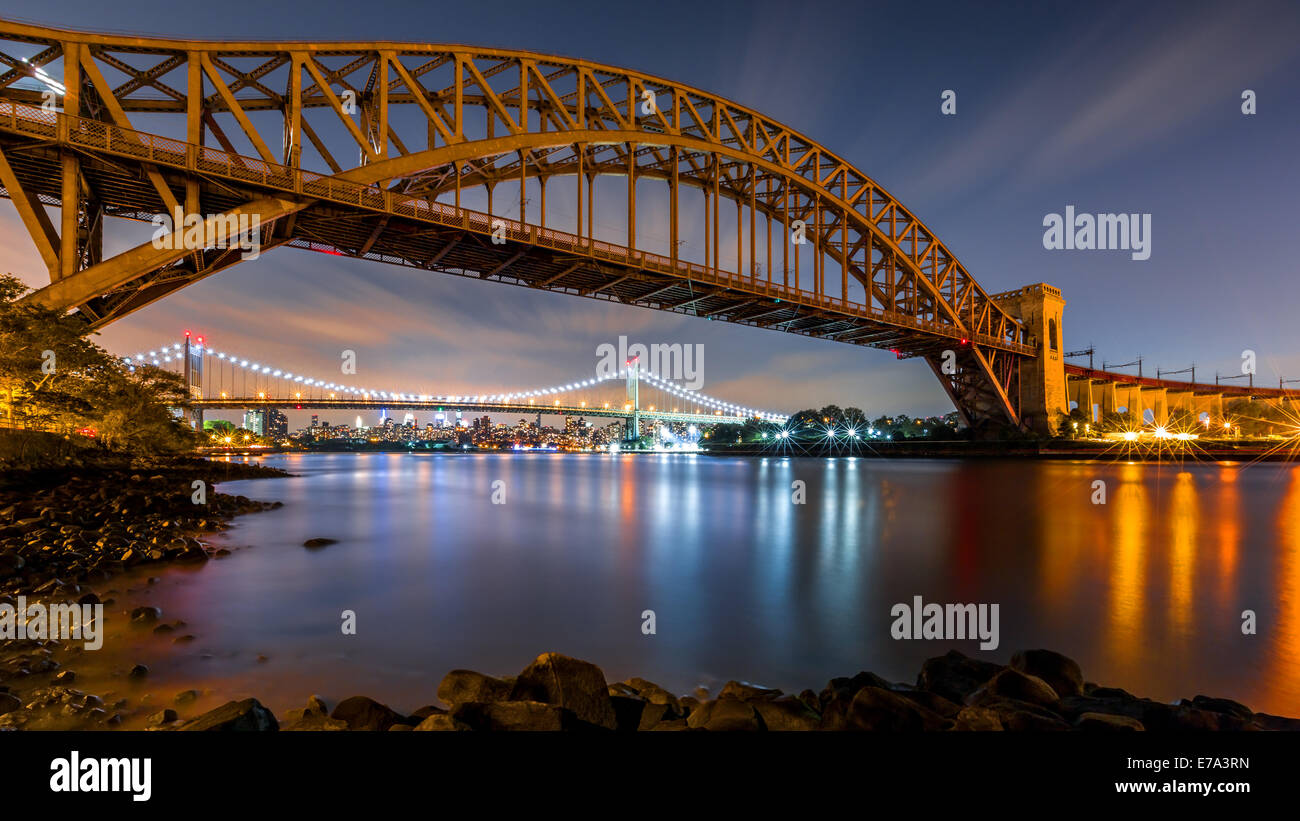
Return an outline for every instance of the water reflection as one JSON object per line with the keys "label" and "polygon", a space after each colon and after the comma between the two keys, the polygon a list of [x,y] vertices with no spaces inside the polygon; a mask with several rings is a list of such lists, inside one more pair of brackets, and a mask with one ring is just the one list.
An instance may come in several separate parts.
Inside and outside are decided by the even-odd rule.
{"label": "water reflection", "polygon": [[[1300,716],[1300,469],[1283,466],[1096,464],[1060,462],[967,462],[836,459],[513,454],[436,456],[335,454],[268,458],[301,475],[288,479],[225,483],[220,490],[286,502],[282,509],[243,518],[223,539],[232,546],[255,545],[193,573],[173,574],[137,596],[188,622],[200,639],[191,646],[136,641],[131,661],[147,663],[156,686],[196,686],[232,696],[255,694],[280,710],[296,707],[313,691],[335,699],[362,692],[409,710],[429,702],[440,676],[458,666],[511,675],[544,649],[566,652],[601,663],[611,681],[640,674],[681,692],[735,677],[795,690],[867,668],[895,680],[911,680],[923,659],[953,648],[1004,662],[1018,647],[1048,646],[1078,658],[1088,678],[1162,700],[1204,693],[1236,698],[1255,708]],[[973,642],[891,640],[889,607],[919,594],[928,602],[999,603],[1002,646],[982,653]],[[342,637],[338,624],[342,609],[357,612],[358,635]],[[316,535],[340,539],[324,551],[306,551],[300,543]],[[1241,610],[1258,613],[1259,635],[1241,634]],[[657,634],[640,630],[644,609],[656,611]],[[505,481],[505,504],[492,504],[493,482]],[[1094,503],[1094,481],[1106,483],[1106,504]],[[805,482],[806,504],[794,504],[794,482]]]}

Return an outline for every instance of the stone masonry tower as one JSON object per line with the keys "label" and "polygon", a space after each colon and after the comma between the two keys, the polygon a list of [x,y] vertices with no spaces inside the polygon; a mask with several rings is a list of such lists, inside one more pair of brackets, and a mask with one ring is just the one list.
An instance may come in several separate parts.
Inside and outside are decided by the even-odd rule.
{"label": "stone masonry tower", "polygon": [[1026,427],[1041,434],[1055,434],[1062,416],[1069,414],[1062,336],[1062,315],[1065,302],[1059,289],[1045,283],[1037,283],[1016,290],[993,295],[992,299],[1021,321],[1028,336],[1026,342],[1038,349],[1038,357],[1022,361],[1020,377],[1020,405],[1022,420]]}

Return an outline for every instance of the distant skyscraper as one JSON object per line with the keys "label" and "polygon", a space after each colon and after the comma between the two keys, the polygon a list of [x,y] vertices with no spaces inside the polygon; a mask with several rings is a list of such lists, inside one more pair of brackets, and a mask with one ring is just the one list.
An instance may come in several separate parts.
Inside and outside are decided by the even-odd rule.
{"label": "distant skyscraper", "polygon": [[265,431],[264,435],[276,437],[283,437],[288,435],[289,427],[287,416],[277,409],[269,409],[266,413]]}
{"label": "distant skyscraper", "polygon": [[262,410],[245,410],[243,417],[243,428],[259,436],[265,435],[266,429],[266,412]]}

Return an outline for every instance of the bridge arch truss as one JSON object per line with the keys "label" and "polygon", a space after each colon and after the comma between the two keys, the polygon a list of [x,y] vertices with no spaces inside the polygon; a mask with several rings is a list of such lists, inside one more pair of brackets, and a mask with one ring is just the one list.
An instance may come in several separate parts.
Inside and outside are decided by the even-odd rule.
{"label": "bridge arch truss", "polygon": [[[627,69],[524,51],[404,43],[216,42],[113,36],[0,22],[0,178],[49,269],[50,283],[31,299],[78,313],[97,328],[240,261],[238,248],[158,248],[148,243],[106,259],[102,250],[103,219],[110,216],[148,220],[174,213],[257,217],[263,251],[284,245],[521,285],[892,350],[901,358],[925,357],[966,421],[1020,422],[1019,363],[1038,354],[1020,320],[994,300],[925,224],[871,178],[817,142],[768,116],[696,88]],[[621,242],[601,235],[600,218],[617,212],[623,222]],[[602,176],[626,180],[624,196],[597,198]],[[645,225],[667,223],[667,241],[653,251]],[[572,206],[560,222],[547,213],[547,194]],[[647,216],[643,180],[664,193]],[[210,217],[217,239],[227,238],[227,224]],[[44,205],[61,209],[58,227],[46,215]],[[943,368],[945,350],[956,353],[956,367]]]}

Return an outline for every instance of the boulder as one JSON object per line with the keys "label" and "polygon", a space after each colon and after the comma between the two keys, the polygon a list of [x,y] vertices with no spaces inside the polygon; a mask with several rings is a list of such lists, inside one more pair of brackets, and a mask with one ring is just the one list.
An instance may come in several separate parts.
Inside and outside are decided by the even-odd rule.
{"label": "boulder", "polygon": [[436,713],[428,716],[414,727],[414,731],[471,731],[471,727],[446,713]]}
{"label": "boulder", "polygon": [[679,713],[684,712],[681,700],[663,687],[639,677],[634,677],[626,680],[619,685],[611,686],[625,686],[632,689],[635,694],[651,703],[670,705]]}
{"label": "boulder", "polygon": [[239,701],[231,701],[181,725],[179,729],[183,731],[275,731],[279,729],[278,724],[273,714],[255,699],[250,698]]}
{"label": "boulder", "polygon": [[571,711],[557,705],[533,701],[511,701],[484,703],[467,702],[457,705],[450,714],[451,718],[479,731],[557,731],[578,728],[580,723]]}
{"label": "boulder", "polygon": [[845,716],[845,729],[864,731],[908,731],[937,730],[946,728],[951,723],[939,715],[896,693],[876,687],[863,687],[854,697]]}
{"label": "boulder", "polygon": [[364,696],[354,696],[343,700],[335,708],[329,717],[335,720],[345,722],[349,730],[370,731],[387,731],[392,725],[402,721],[403,716],[377,701]]}
{"label": "boulder", "polygon": [[1084,682],[1080,666],[1073,660],[1059,653],[1044,649],[1017,651],[1011,658],[1010,667],[1028,675],[1034,676],[1044,681],[1060,696],[1082,695]]}
{"label": "boulder", "polygon": [[996,712],[986,708],[968,706],[960,709],[955,718],[955,722],[952,729],[956,731],[1003,731],[1004,727]]}
{"label": "boulder", "polygon": [[161,609],[157,607],[149,606],[136,607],[131,611],[130,616],[131,622],[135,624],[146,625],[156,623],[161,616]]}
{"label": "boulder", "polygon": [[337,540],[329,538],[313,538],[305,541],[304,540],[303,547],[313,549],[323,547],[337,543]]}
{"label": "boulder", "polygon": [[763,729],[763,724],[754,706],[746,702],[733,698],[705,701],[698,709],[693,711],[687,721],[688,728],[714,731],[754,731]]}
{"label": "boulder", "polygon": [[470,670],[456,669],[446,674],[437,688],[437,698],[448,705],[469,702],[478,702],[483,703],[510,700],[514,682],[508,679],[500,679]]}
{"label": "boulder", "polygon": [[536,658],[516,679],[510,701],[521,702],[536,701],[565,708],[582,721],[611,730],[618,726],[603,671],[594,664],[557,653],[544,653]]}
{"label": "boulder", "polygon": [[767,700],[775,699],[784,694],[778,689],[769,689],[733,680],[726,683],[719,693],[719,699],[727,698],[745,701],[762,699]]}
{"label": "boulder", "polygon": [[7,692],[0,692],[0,716],[19,709],[23,706],[21,700],[12,694]]}
{"label": "boulder", "polygon": [[791,697],[769,700],[758,700],[751,703],[762,720],[764,727],[770,731],[810,731],[820,729],[821,716],[807,707],[801,700]]}
{"label": "boulder", "polygon": [[1144,731],[1145,727],[1138,720],[1125,716],[1103,713],[1086,712],[1080,715],[1074,722],[1074,726],[1081,730],[1098,731]]}
{"label": "boulder", "polygon": [[953,649],[943,656],[931,658],[924,662],[917,683],[917,688],[934,692],[955,703],[963,703],[968,696],[1003,669],[1000,665],[968,657]]}
{"label": "boulder", "polygon": [[1005,668],[966,699],[968,703],[977,703],[984,695],[1021,701],[1044,707],[1055,707],[1060,700],[1056,692],[1043,680],[1035,676],[1026,674],[1012,668]]}

